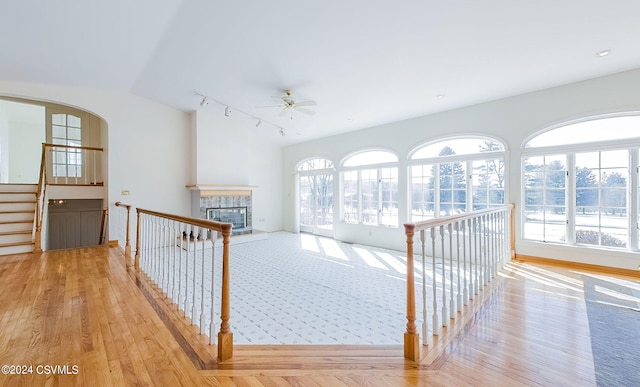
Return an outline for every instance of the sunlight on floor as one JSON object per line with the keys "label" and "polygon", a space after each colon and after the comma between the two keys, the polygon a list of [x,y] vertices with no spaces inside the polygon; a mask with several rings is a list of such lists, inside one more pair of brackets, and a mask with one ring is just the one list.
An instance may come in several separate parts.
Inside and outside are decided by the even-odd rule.
{"label": "sunlight on floor", "polygon": [[406,265],[400,262],[390,254],[385,252],[374,251],[375,255],[376,255],[394,269],[400,273],[405,274],[406,274]]}
{"label": "sunlight on floor", "polygon": [[348,261],[348,259],[346,255],[335,240],[330,239],[326,238],[318,238],[324,252],[327,256],[343,260]]}
{"label": "sunlight on floor", "polygon": [[390,270],[368,250],[364,248],[357,247],[353,247],[353,249],[369,266],[386,270]]}
{"label": "sunlight on floor", "polygon": [[306,234],[300,234],[301,246],[303,250],[314,251],[312,252],[320,253],[320,249],[317,243],[316,237],[312,235]]}

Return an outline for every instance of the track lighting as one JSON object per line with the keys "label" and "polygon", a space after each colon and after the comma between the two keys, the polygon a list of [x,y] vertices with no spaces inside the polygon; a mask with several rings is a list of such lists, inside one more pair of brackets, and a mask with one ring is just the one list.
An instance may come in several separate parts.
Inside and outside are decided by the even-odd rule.
{"label": "track lighting", "polygon": [[[241,110],[233,108],[234,109],[234,113],[239,114],[239,118],[245,116],[252,119],[256,120],[255,127],[257,128],[263,125],[263,123],[267,124],[270,126],[278,129],[278,133],[282,136],[286,136],[286,129],[279,126],[267,120],[263,120],[263,119]],[[198,104],[203,108],[211,103],[209,102],[214,102],[218,105],[224,106],[224,116],[230,118],[231,114],[232,107],[223,102],[200,93],[193,92],[202,99]]]}

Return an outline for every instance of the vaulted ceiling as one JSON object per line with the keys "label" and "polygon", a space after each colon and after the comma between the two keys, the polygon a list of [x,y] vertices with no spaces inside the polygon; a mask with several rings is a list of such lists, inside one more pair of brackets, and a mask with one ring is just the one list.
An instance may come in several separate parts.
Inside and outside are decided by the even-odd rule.
{"label": "vaulted ceiling", "polygon": [[[546,0],[530,1],[496,0],[303,1],[127,0],[25,0],[4,2],[0,7],[0,80],[54,84],[128,92],[187,111],[199,109],[203,94],[212,100],[204,109],[220,115],[228,104],[235,119],[245,119],[252,130],[261,132],[281,144],[289,144],[543,89],[640,67],[640,3],[636,0]],[[280,108],[257,107],[276,103],[272,97],[282,95],[287,88],[300,100],[314,100],[318,105],[307,107],[316,112],[315,116],[294,111],[280,116]],[[601,58],[595,54],[610,49],[610,54]],[[280,127],[286,128],[287,136],[277,135]],[[255,128],[258,118],[264,123]]]}

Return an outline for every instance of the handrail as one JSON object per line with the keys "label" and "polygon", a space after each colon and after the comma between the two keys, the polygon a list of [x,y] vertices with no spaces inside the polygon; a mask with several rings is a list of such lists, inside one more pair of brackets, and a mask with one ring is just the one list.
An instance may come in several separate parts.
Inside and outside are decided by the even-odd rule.
{"label": "handrail", "polygon": [[[457,264],[457,311],[461,310],[462,304],[466,305],[467,299],[472,298],[467,291],[467,274],[473,291],[477,294],[480,285],[486,285],[497,272],[507,254],[511,259],[514,255],[513,222],[513,204],[418,222],[404,224],[407,246],[406,331],[404,335],[404,357],[414,361],[420,360],[420,341],[416,323],[415,277],[413,240],[415,233],[419,232],[422,249],[423,336],[427,333],[426,317],[425,256],[425,230],[431,229],[431,244],[433,291],[433,331],[435,336],[439,328],[439,324],[436,295],[436,262],[438,250],[436,246],[440,248],[442,263],[441,283],[442,287],[442,326],[448,326],[448,320],[455,317],[454,282],[454,254]],[[448,248],[450,313],[447,312],[446,299],[447,292],[445,271],[447,247]],[[467,272],[467,261],[471,272]],[[463,291],[461,284],[461,276],[464,287]],[[499,240],[496,235],[503,236]],[[463,263],[461,272],[461,259]],[[509,216],[504,215],[509,211]]]}
{"label": "handrail", "polygon": [[127,259],[127,264],[129,264],[130,266],[131,256],[130,231],[130,213],[132,206],[127,204],[123,204],[122,202],[119,201],[115,202],[115,206],[122,207],[126,208],[127,214],[126,219],[126,223],[125,246],[125,256]]}
{"label": "handrail", "polygon": [[[103,151],[103,148],[95,147],[69,145],[46,143],[42,143],[42,148],[40,169],[37,189],[36,190],[36,203],[34,227],[34,252],[42,252],[42,223],[44,216],[46,187],[48,183],[47,178],[47,159],[46,154],[48,148],[58,148],[73,149],[81,151]],[[95,163],[94,165],[94,174],[95,172]]]}
{"label": "handrail", "polygon": [[105,207],[102,212],[101,225],[99,241],[99,244],[104,244],[105,233],[108,225],[108,211],[109,211],[107,207]]}
{"label": "handrail", "polygon": [[54,144],[52,143],[43,143],[44,148],[45,147],[53,147],[62,148],[73,149],[86,150],[103,151],[104,149],[100,147],[77,146],[73,145]]}
{"label": "handrail", "polygon": [[[171,252],[166,252],[168,242],[175,249],[187,251],[186,255],[193,251],[194,255],[193,266],[187,270],[189,263],[188,256],[185,262],[186,267],[184,272],[178,269],[179,282],[182,278],[182,272],[186,277],[192,268],[193,289],[191,293],[194,297],[190,303],[191,307],[191,313],[190,317],[193,323],[195,316],[195,279],[196,271],[195,252],[199,249],[202,253],[201,269],[202,273],[201,286],[200,329],[202,334],[206,319],[204,312],[204,294],[205,272],[204,267],[205,247],[204,243],[207,239],[207,234],[202,235],[202,240],[199,233],[197,239],[193,235],[190,239],[181,237],[178,230],[177,237],[180,242],[180,247],[175,246],[176,228],[172,228],[169,224],[177,222],[193,230],[199,228],[216,233],[210,239],[212,250],[211,261],[213,265],[214,243],[219,232],[222,236],[223,245],[221,266],[222,288],[220,295],[220,329],[218,333],[217,351],[219,360],[224,361],[230,359],[233,353],[233,335],[230,329],[230,284],[229,261],[229,245],[232,228],[232,224],[198,218],[177,215],[137,208],[136,249],[134,263],[136,270],[147,271],[149,276],[159,284],[162,289],[163,284],[172,289],[169,293],[173,294],[176,288],[172,285],[175,279],[175,267],[171,270],[171,265],[181,264],[176,262],[175,252],[171,264],[163,259],[163,254],[167,253],[171,262]],[[211,281],[211,311],[212,315],[209,336],[211,341],[214,334],[213,321],[213,307],[214,287]],[[179,286],[177,300],[181,299]],[[145,221],[144,235],[142,235],[142,227]],[[153,227],[148,227],[151,218]],[[213,267],[210,278],[213,282]],[[144,249],[145,257],[140,256]],[[141,265],[141,257],[144,261]]]}
{"label": "handrail", "polygon": [[34,225],[35,229],[34,236],[34,252],[42,252],[41,240],[42,226],[42,219],[44,215],[44,199],[46,187],[46,148],[45,143],[42,143],[41,163],[40,167],[38,184],[36,192],[35,220]]}

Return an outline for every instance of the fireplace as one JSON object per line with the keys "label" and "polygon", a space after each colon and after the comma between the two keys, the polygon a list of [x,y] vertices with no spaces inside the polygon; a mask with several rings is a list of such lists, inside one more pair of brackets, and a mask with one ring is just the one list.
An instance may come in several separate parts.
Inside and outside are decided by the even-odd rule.
{"label": "fireplace", "polygon": [[247,226],[247,207],[226,207],[222,208],[206,208],[206,215],[207,219],[227,223],[233,223],[233,229],[239,231],[245,229]]}
{"label": "fireplace", "polygon": [[253,232],[252,221],[252,191],[248,189],[229,189],[203,190],[202,189],[192,191],[192,216],[200,218],[218,221],[233,224],[232,235],[243,234],[250,234]]}

